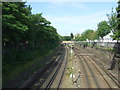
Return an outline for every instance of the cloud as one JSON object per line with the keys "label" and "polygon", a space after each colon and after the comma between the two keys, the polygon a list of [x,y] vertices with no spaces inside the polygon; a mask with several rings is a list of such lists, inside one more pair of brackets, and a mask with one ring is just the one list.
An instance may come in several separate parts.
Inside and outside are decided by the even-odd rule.
{"label": "cloud", "polygon": [[54,23],[59,23],[72,24],[85,24],[94,23],[104,20],[106,20],[108,18],[104,15],[107,13],[103,12],[100,12],[96,13],[89,15],[84,16],[86,15],[82,16],[78,15],[80,16],[77,16],[73,15],[75,16],[72,15],[72,16],[69,15],[61,17],[51,16],[45,16],[45,18],[46,18],[50,21]]}
{"label": "cloud", "polygon": [[[117,2],[119,0],[24,0],[22,1],[35,2]],[[13,0],[9,0],[11,1]],[[4,1],[5,0],[3,0],[3,1]]]}
{"label": "cloud", "polygon": [[89,9],[86,5],[79,3],[70,3],[69,5],[72,7],[83,9]]}
{"label": "cloud", "polygon": [[[50,2],[52,3],[48,3],[44,6],[41,5],[41,7],[39,8],[33,8],[37,10],[35,11],[38,12],[40,10],[42,10],[42,6],[43,8],[43,15],[44,13],[43,17],[44,17],[52,23],[51,25],[55,27],[58,31],[59,34],[63,35],[67,35],[72,32],[77,33],[82,33],[84,30],[89,29],[94,29],[94,31],[97,27],[97,25],[100,21],[107,20],[107,18],[106,14],[112,11],[106,7],[107,8],[102,10],[100,6],[94,8],[97,8],[95,9],[91,7],[90,8],[88,3],[88,5],[83,3],[78,3],[74,2],[70,3],[58,2]],[[103,12],[98,12],[101,11]],[[92,13],[95,12],[97,13]],[[43,4],[44,5],[46,3]],[[87,9],[89,10],[86,10]]]}
{"label": "cloud", "polygon": [[106,12],[105,11],[103,12],[98,12],[90,15],[82,16],[69,16],[71,15],[61,17],[51,16],[44,16],[47,20],[51,21],[52,25],[56,28],[57,28],[59,34],[63,35],[67,35],[65,34],[69,35],[71,32],[76,33],[81,33],[85,31],[87,29],[94,29],[94,31],[97,27],[97,25],[100,21],[107,20]]}
{"label": "cloud", "polygon": [[63,7],[68,6],[66,7],[71,7],[81,9],[89,9],[87,6],[81,3],[73,2],[72,3],[68,2],[67,3],[63,2],[51,2],[51,5],[49,6],[50,8]]}

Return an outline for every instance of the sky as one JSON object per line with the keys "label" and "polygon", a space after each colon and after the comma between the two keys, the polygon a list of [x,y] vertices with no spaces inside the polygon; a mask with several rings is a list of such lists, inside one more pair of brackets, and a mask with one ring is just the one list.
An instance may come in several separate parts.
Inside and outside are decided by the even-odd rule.
{"label": "sky", "polygon": [[80,33],[80,34],[84,32],[85,30],[89,29],[96,30],[97,28],[98,23],[104,20],[108,21],[107,20],[107,18],[106,14],[110,14],[113,7],[114,11],[117,6],[117,2],[28,2],[25,4],[30,5],[31,5],[32,9],[33,10],[31,10],[33,14],[40,13],[42,13],[42,16],[46,18],[47,20],[51,22],[51,26],[55,27],[56,28],[58,33],[63,36],[69,36],[71,32],[72,33],[75,35],[75,34]]}

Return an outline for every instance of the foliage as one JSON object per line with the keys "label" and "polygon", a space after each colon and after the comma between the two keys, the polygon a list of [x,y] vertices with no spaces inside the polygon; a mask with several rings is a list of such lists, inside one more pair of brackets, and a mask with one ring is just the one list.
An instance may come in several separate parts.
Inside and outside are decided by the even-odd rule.
{"label": "foliage", "polygon": [[91,40],[93,40],[98,39],[98,35],[97,31],[91,30],[89,29],[87,30],[80,35],[81,36],[76,36],[74,40],[77,41],[86,41],[86,39]]}
{"label": "foliage", "polygon": [[[49,53],[47,52],[49,52],[54,49],[55,46],[56,48],[56,45],[50,44],[45,44],[47,45],[43,45],[40,49],[34,49],[30,50],[32,49],[26,50],[19,50],[11,49],[5,53],[3,55],[3,60],[4,60],[6,61],[3,61],[2,66],[3,66],[2,69],[3,80],[3,84],[5,84],[5,82],[12,78],[13,78],[22,72],[24,72],[24,70],[30,67],[30,65],[31,67],[33,63],[41,61],[39,64],[44,63],[42,62],[45,62],[40,59]],[[30,64],[29,66],[27,65]]]}
{"label": "foliage", "polygon": [[113,32],[112,38],[114,39],[112,40],[119,40],[120,38],[120,1],[118,1],[118,7],[116,8],[116,12],[113,12],[113,8],[111,14],[107,14],[107,15],[109,22],[108,22],[112,32]]}
{"label": "foliage", "polygon": [[86,39],[85,35],[83,34],[79,35],[81,36],[77,36],[73,39],[76,41],[85,41]]}
{"label": "foliage", "polygon": [[2,7],[3,13],[2,19],[3,25],[3,44],[4,48],[12,48],[29,46],[30,47],[38,47],[43,44],[47,42],[51,42],[55,43],[55,42],[59,41],[59,35],[57,33],[56,29],[52,26],[50,26],[51,23],[44,18],[41,13],[39,14],[31,14],[31,8],[30,6],[26,6],[24,2],[15,2],[17,3],[9,2],[4,2],[3,5],[3,9]]}
{"label": "foliage", "polygon": [[3,33],[3,44],[8,44],[8,42],[10,46],[10,43],[12,47],[13,46],[17,44],[19,43],[17,42],[23,42],[25,38],[24,37],[24,33],[27,29],[28,30],[27,22],[29,21],[29,17],[28,17],[31,12],[30,13],[31,8],[26,6],[25,3],[15,3],[5,2],[3,3],[2,12],[3,12],[2,15],[3,13],[2,17],[2,21],[3,25],[2,23]]}
{"label": "foliage", "polygon": [[58,35],[61,42],[63,40],[63,36],[59,35]]}
{"label": "foliage", "polygon": [[66,41],[70,41],[71,39],[71,37],[69,36],[63,36],[63,39],[61,40]]}
{"label": "foliage", "polygon": [[114,39],[113,40],[117,39],[115,40],[120,40],[120,0],[118,2],[118,7],[116,8],[116,12],[113,12],[113,8],[112,11],[110,14],[107,14],[108,19],[108,23],[107,21],[103,21],[99,22],[98,27],[98,29],[96,31],[92,30],[89,29],[82,33],[81,36],[75,36],[74,40],[79,41],[86,41],[88,39],[89,40],[93,40],[101,38],[103,39],[104,35],[105,36],[112,31],[113,35],[110,36]]}
{"label": "foliage", "polygon": [[[42,13],[38,14],[32,14],[31,11],[32,8],[29,6],[25,5],[25,2],[3,2],[2,7],[2,27],[3,31],[2,34],[3,54],[3,73],[5,78],[11,71],[12,70],[14,71],[13,67],[14,68],[18,66],[21,66],[28,63],[29,62],[33,62],[36,58],[44,56],[44,54],[48,53],[51,49],[53,49],[57,46],[60,39],[60,37],[57,32],[57,31],[54,27],[50,25],[51,23],[51,22],[46,20],[42,15]],[[4,81],[4,78],[3,79]]]}
{"label": "foliage", "polygon": [[72,40],[74,36],[72,32],[70,35],[70,36]]}
{"label": "foliage", "polygon": [[107,22],[105,21],[101,21],[98,25],[98,30],[97,28],[98,35],[102,38],[108,34],[109,32],[110,34],[110,28]]}
{"label": "foliage", "polygon": [[86,37],[86,39],[91,40],[92,39],[91,35],[94,31],[95,30],[91,30],[89,29],[85,31],[84,34]]}
{"label": "foliage", "polygon": [[98,33],[98,31],[93,31],[95,32],[91,33],[90,38],[90,40],[95,40],[99,38]]}
{"label": "foliage", "polygon": [[114,39],[117,39],[117,35],[118,37],[117,32],[117,23],[118,25],[117,18],[117,13],[115,11],[114,13],[112,8],[111,14],[107,14],[108,19],[108,23],[113,34],[111,37]]}
{"label": "foliage", "polygon": [[113,51],[113,48],[107,47],[102,47],[96,46],[96,48],[104,50],[111,52]]}
{"label": "foliage", "polygon": [[118,2],[118,7],[116,8],[117,14],[117,33],[116,38],[120,40],[120,0]]}
{"label": "foliage", "polygon": [[64,41],[71,41],[72,40],[74,36],[72,32],[70,35],[71,36],[61,36],[61,40]]}

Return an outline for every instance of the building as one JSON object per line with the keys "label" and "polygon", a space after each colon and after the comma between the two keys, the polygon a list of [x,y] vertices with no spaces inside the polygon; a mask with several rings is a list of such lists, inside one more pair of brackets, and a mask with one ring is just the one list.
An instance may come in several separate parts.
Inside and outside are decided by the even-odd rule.
{"label": "building", "polygon": [[75,37],[80,37],[82,35],[78,33],[76,34],[75,34],[73,39],[77,38]]}
{"label": "building", "polygon": [[97,42],[117,42],[117,40],[112,40],[114,39],[110,36],[114,34],[112,33],[111,31],[110,33],[103,37],[103,39],[101,38],[98,40],[94,40]]}

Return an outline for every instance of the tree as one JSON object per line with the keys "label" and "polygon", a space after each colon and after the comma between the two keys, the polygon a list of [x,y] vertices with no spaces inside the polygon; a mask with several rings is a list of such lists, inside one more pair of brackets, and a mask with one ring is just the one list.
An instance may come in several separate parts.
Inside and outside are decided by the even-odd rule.
{"label": "tree", "polygon": [[2,17],[2,21],[3,25],[2,23],[3,35],[3,44],[7,45],[11,45],[12,47],[16,46],[15,47],[21,43],[19,42],[23,42],[26,41],[24,37],[25,35],[24,36],[25,32],[30,28],[28,28],[29,16],[31,13],[30,9],[31,10],[30,6],[26,6],[24,2],[15,2],[17,3],[11,2],[5,2],[1,5],[3,6],[2,9],[3,14]]}
{"label": "tree", "polygon": [[94,30],[89,29],[84,32],[86,39],[90,40],[88,41],[92,40],[92,33],[94,33]]}
{"label": "tree", "polygon": [[108,21],[103,21],[99,23],[98,26],[97,33],[98,31],[98,36],[102,38],[103,40],[103,37],[107,35],[109,32],[110,34],[110,28],[107,22]]}
{"label": "tree", "polygon": [[98,32],[96,31],[92,33],[91,32],[90,40],[94,40],[100,38],[98,36]]}
{"label": "tree", "polygon": [[118,25],[117,17],[117,13],[112,11],[114,10],[112,8],[111,14],[107,14],[108,19],[108,23],[111,30],[113,34],[112,36],[113,40],[117,39],[118,35],[117,30],[117,23]]}
{"label": "tree", "polygon": [[[58,43],[60,39],[59,33],[58,35],[56,28],[55,29],[52,25],[51,27],[51,22],[47,20],[42,15],[42,13],[36,14],[32,14],[31,11],[31,7],[24,4],[26,3],[22,2],[3,2],[2,5],[2,25],[3,33],[2,31],[3,55],[3,67],[2,69],[3,73],[2,73],[4,77],[3,76],[3,81],[6,82],[9,80],[11,81],[9,75],[11,75],[16,76],[17,76],[17,73],[14,75],[14,67],[17,71],[18,66],[26,66],[26,64],[32,61],[32,62],[36,62],[37,59],[40,58],[46,55],[51,50],[58,46]],[[4,83],[5,87],[7,85],[11,87],[17,87],[19,82],[18,80],[18,83],[10,85]],[[21,68],[20,72],[22,70]],[[19,70],[18,72],[20,73]],[[1,17],[0,19],[1,21]]]}
{"label": "tree", "polygon": [[42,13],[38,14],[31,14],[31,7],[26,5],[25,6],[25,2],[4,2],[3,5],[3,9],[2,7],[3,13],[2,18],[3,25],[2,23],[3,31],[3,46],[6,47],[10,48],[10,46],[15,48],[21,46],[22,44],[22,47],[26,46],[26,42],[29,42],[27,46],[34,47],[39,47],[46,43],[47,42],[54,42],[54,43],[59,41],[59,36],[56,29],[52,26],[50,26],[51,22],[45,19],[42,15]]}
{"label": "tree", "polygon": [[71,39],[71,37],[69,36],[63,36],[63,41],[70,41]]}
{"label": "tree", "polygon": [[85,41],[86,39],[85,35],[83,34],[81,34],[81,36],[74,37],[76,38],[73,40],[78,41]]}
{"label": "tree", "polygon": [[72,32],[70,35],[71,40],[72,39],[73,39],[74,36]]}
{"label": "tree", "polygon": [[118,2],[118,7],[116,8],[117,14],[117,33],[116,37],[119,41],[120,39],[120,0]]}

